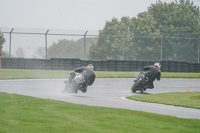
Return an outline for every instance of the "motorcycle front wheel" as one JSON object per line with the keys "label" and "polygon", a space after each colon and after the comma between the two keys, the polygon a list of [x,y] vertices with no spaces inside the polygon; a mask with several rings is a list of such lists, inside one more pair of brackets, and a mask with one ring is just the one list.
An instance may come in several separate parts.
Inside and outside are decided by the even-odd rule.
{"label": "motorcycle front wheel", "polygon": [[139,80],[135,82],[131,88],[131,90],[134,94],[137,90],[140,90],[138,89],[142,87],[142,80]]}

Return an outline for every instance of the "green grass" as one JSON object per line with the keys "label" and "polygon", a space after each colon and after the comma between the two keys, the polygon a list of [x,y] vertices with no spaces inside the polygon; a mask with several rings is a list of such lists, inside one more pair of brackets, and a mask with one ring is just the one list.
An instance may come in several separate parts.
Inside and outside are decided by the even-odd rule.
{"label": "green grass", "polygon": [[157,103],[171,105],[180,106],[184,107],[195,108],[200,109],[200,92],[171,92],[169,93],[164,93],[148,95],[135,95],[127,97],[128,99],[140,101],[146,102]]}
{"label": "green grass", "polygon": [[151,132],[156,133],[196,133],[200,131],[200,120],[190,119],[185,119],[155,114],[142,112],[123,109],[118,109],[99,107],[94,107],[83,105],[73,104],[65,102],[58,101],[47,99],[43,99],[26,96],[17,95],[17,94],[0,93],[0,133],[64,133],[68,132],[73,133],[134,133],[132,132],[141,133]]}
{"label": "green grass", "polygon": [[39,70],[23,69],[1,69],[0,72],[0,78],[1,80],[12,79],[37,79],[54,78],[65,78],[69,75],[70,71],[64,71],[48,70]]}
{"label": "green grass", "polygon": [[[68,77],[71,71],[59,70],[36,70],[24,69],[26,70],[20,69],[0,69],[0,80],[13,79],[49,79],[60,78],[64,78]],[[140,72],[119,72],[101,71],[95,71],[97,79],[98,78],[135,78],[138,74]],[[172,73],[162,72],[161,76],[163,76],[160,78],[200,78],[200,73]]]}
{"label": "green grass", "polygon": [[200,73],[180,73],[166,72],[162,72],[161,75],[162,78],[200,78]]}

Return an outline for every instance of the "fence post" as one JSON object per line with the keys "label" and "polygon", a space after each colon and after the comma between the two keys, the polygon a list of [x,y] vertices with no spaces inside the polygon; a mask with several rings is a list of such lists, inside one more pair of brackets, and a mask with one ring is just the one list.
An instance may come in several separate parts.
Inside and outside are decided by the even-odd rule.
{"label": "fence post", "polygon": [[198,63],[200,63],[200,58],[199,60],[200,56],[199,58],[200,54],[200,48],[199,41],[199,37],[198,39],[198,57],[197,55],[198,59]]}
{"label": "fence post", "polygon": [[45,34],[45,42],[46,54],[46,60],[47,58],[47,35],[49,31],[49,29],[48,29]]}
{"label": "fence post", "polygon": [[84,35],[84,58],[86,61],[86,41],[85,37],[88,31],[86,31]]}
{"label": "fence post", "polygon": [[163,58],[163,45],[164,33],[161,37],[161,62]]}
{"label": "fence post", "polygon": [[11,35],[14,29],[13,27],[12,30],[10,32],[10,39],[9,52],[9,57],[11,57]]}

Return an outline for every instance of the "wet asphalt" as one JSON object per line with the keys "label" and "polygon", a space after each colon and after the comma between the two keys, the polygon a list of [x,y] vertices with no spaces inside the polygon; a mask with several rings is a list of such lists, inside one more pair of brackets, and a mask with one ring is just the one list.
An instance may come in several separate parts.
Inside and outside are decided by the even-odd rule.
{"label": "wet asphalt", "polygon": [[149,89],[143,94],[139,92],[133,94],[130,89],[133,84],[133,79],[129,78],[128,79],[124,78],[97,78],[92,86],[89,86],[87,92],[83,93],[79,91],[77,94],[63,94],[62,92],[65,86],[64,81],[66,79],[45,79],[39,80],[41,79],[13,80],[0,80],[0,92],[5,92],[18,94],[36,97],[48,99],[52,99],[62,101],[79,104],[82,104],[92,106],[96,106],[116,108],[120,108],[147,112],[173,116],[181,118],[185,118],[200,119],[200,109],[195,109],[159,104],[142,102],[129,100],[124,97],[134,95],[147,95],[159,93],[174,92],[186,92],[188,88],[191,91],[200,91],[200,79],[163,79],[154,82],[154,89]]}

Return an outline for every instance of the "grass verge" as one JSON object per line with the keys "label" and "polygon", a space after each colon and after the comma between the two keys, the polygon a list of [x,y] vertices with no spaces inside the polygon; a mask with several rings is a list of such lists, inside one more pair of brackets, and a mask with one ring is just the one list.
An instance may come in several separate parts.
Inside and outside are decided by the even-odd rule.
{"label": "grass verge", "polygon": [[43,99],[26,96],[18,95],[16,94],[0,93],[0,132],[5,133],[56,133],[63,133],[67,132],[80,133],[84,133],[88,132],[93,133],[130,133],[134,132],[141,133],[148,132],[161,133],[159,132],[165,133],[172,132],[177,133],[181,132],[182,133],[194,133],[199,132],[200,128],[200,120],[190,119],[185,119],[168,116],[159,115],[155,114],[142,112],[123,109],[118,109],[99,107],[93,107],[84,105],[80,105],[47,99]]}
{"label": "grass verge", "polygon": [[127,97],[128,99],[133,100],[141,101],[146,102],[157,103],[170,105],[186,107],[200,109],[200,92],[172,92],[168,93],[164,93],[148,95],[135,95]]}
{"label": "grass verge", "polygon": [[[59,70],[41,70],[19,69],[1,69],[0,72],[0,80],[13,79],[49,79],[60,78],[64,78],[68,77],[71,71]],[[138,74],[140,72],[119,72],[101,71],[95,71],[97,79],[98,78],[135,78]],[[163,76],[160,78],[200,78],[200,74],[198,73],[176,73],[162,72],[161,76]]]}

